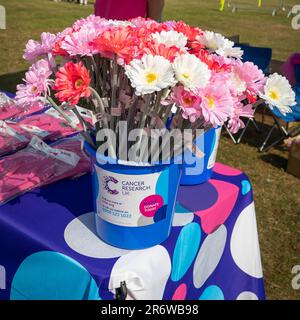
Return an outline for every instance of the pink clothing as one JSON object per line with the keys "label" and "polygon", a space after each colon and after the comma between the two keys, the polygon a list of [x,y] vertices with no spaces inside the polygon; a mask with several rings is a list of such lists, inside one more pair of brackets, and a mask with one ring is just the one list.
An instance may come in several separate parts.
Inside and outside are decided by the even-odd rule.
{"label": "pink clothing", "polygon": [[296,53],[292,55],[288,58],[288,59],[282,66],[281,70],[283,75],[287,78],[292,86],[296,85],[295,69],[295,65],[300,64],[300,53]]}
{"label": "pink clothing", "polygon": [[147,11],[147,0],[97,0],[95,4],[95,15],[100,16],[107,19],[128,20],[128,19],[135,18],[140,16],[142,17],[146,17]]}
{"label": "pink clothing", "polygon": [[83,153],[81,147],[81,141],[77,139],[67,139],[58,142],[51,146],[55,148],[70,151],[80,156],[80,160],[75,167],[69,164],[49,156],[42,152],[40,152],[30,146],[25,149],[14,154],[6,157],[0,160],[0,203],[6,202],[23,193],[59,180],[76,177],[91,171],[90,161]]}

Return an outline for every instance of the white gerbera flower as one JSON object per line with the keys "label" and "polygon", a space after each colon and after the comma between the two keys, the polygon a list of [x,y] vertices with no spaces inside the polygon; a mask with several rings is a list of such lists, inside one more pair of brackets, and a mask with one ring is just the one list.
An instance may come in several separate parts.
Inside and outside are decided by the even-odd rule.
{"label": "white gerbera flower", "polygon": [[286,78],[276,73],[274,73],[268,78],[264,87],[264,93],[259,94],[271,108],[275,106],[279,109],[281,113],[285,115],[287,113],[292,111],[290,107],[296,105],[295,97],[295,93],[291,86]]}
{"label": "white gerbera flower", "polygon": [[234,42],[231,41],[220,34],[209,31],[205,31],[203,35],[197,37],[197,39],[200,43],[204,45],[210,50],[215,52],[219,55],[225,57],[230,57],[241,58],[243,54],[243,50],[240,49],[242,48],[234,47]]}
{"label": "white gerbera flower", "polygon": [[246,82],[241,79],[237,73],[233,72],[231,77],[231,81],[236,92],[239,95],[243,93],[247,90],[247,86]]}
{"label": "white gerbera flower", "polygon": [[109,19],[108,21],[107,19],[107,24],[113,26],[117,27],[121,27],[132,26],[132,23],[128,21]]}
{"label": "white gerbera flower", "polygon": [[187,37],[182,33],[172,30],[168,31],[163,31],[159,33],[157,32],[153,34],[152,33],[152,38],[159,44],[163,44],[167,46],[168,47],[175,46],[181,49],[184,49],[187,43]]}
{"label": "white gerbera flower", "polygon": [[175,85],[176,81],[174,77],[174,72],[171,64],[168,60],[161,56],[144,55],[141,60],[134,59],[129,65],[125,66],[125,72],[128,78],[130,79],[132,87],[136,88],[136,95],[149,94]]}
{"label": "white gerbera flower", "polygon": [[206,87],[209,82],[211,76],[211,72],[206,64],[199,60],[196,56],[189,54],[185,54],[180,56],[179,56],[174,60],[173,65],[174,70],[176,78],[179,82],[183,84],[186,89],[190,90],[194,90],[198,88],[202,88]]}

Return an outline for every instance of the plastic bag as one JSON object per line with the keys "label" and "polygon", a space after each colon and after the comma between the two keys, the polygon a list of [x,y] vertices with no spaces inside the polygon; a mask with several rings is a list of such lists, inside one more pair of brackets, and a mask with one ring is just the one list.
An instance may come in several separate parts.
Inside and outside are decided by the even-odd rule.
{"label": "plastic bag", "polygon": [[[53,141],[73,135],[77,133],[78,131],[72,128],[60,114],[53,108],[50,108],[43,113],[31,116],[19,121],[18,124],[21,126],[31,126],[36,128],[36,134],[42,138],[48,140]],[[88,123],[92,124],[92,117],[90,113],[86,110],[81,108],[78,109],[84,120]],[[78,127],[79,131],[83,130],[82,126],[76,115],[71,111],[69,111],[68,114],[74,124]],[[39,128],[42,134],[44,131],[45,137],[42,137],[38,132]]]}
{"label": "plastic bag", "polygon": [[60,141],[50,146],[37,137],[33,137],[28,146],[24,149],[12,155],[5,157],[0,160],[0,204],[4,203],[18,196],[35,188],[49,184],[62,179],[76,177],[90,171],[91,167],[89,159],[82,153],[81,140],[77,138],[69,139]]}
{"label": "plastic bag", "polygon": [[0,92],[0,120],[8,120],[6,119],[15,120],[39,112],[44,109],[45,109],[46,106],[41,102],[37,102],[27,105],[18,105],[15,100],[10,98],[3,93]]}
{"label": "plastic bag", "polygon": [[3,121],[0,121],[0,156],[4,155],[8,153],[13,152],[19,149],[24,147],[28,144],[29,140],[28,137],[27,137],[16,131],[8,125]]}

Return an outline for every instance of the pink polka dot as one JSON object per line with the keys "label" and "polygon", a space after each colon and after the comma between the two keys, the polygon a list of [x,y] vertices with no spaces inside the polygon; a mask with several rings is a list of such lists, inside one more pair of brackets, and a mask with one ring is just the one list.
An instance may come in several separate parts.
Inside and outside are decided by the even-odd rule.
{"label": "pink polka dot", "polygon": [[150,195],[142,200],[139,207],[140,211],[144,216],[149,217],[153,217],[157,211],[157,210],[163,206],[164,202],[163,198],[159,195]]}
{"label": "pink polka dot", "polygon": [[184,284],[179,285],[175,291],[173,296],[172,299],[173,300],[185,300],[187,292],[187,288],[186,284],[182,283]]}
{"label": "pink polka dot", "polygon": [[230,167],[226,165],[220,163],[216,163],[213,170],[216,173],[229,176],[233,176],[240,175],[242,173],[241,171]]}
{"label": "pink polka dot", "polygon": [[222,224],[224,223],[230,214],[237,200],[239,192],[239,187],[233,184],[224,181],[211,179],[209,182],[215,187],[218,193],[218,198],[216,202],[208,209],[195,212],[201,219],[201,226],[203,231],[208,234],[212,233],[215,230]]}

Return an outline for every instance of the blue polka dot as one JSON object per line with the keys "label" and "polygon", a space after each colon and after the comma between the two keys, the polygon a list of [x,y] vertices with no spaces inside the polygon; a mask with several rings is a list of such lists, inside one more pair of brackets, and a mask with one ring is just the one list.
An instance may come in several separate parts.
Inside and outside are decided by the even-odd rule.
{"label": "blue polka dot", "polygon": [[102,300],[99,296],[97,284],[88,271],[80,264],[71,258],[58,252],[46,251],[42,251],[29,256],[22,262],[14,276],[11,287],[11,294],[10,298],[13,300],[96,300]]}
{"label": "blue polka dot", "polygon": [[203,292],[199,298],[199,300],[224,300],[224,295],[222,291],[219,287],[215,285],[210,285],[212,286],[207,287]]}
{"label": "blue polka dot", "polygon": [[244,180],[241,182],[242,186],[242,194],[245,195],[251,190],[251,185],[249,181],[248,180]]}
{"label": "blue polka dot", "polygon": [[190,213],[191,211],[185,208],[180,204],[177,202],[176,204],[175,211],[177,214],[181,214]]}
{"label": "blue polka dot", "polygon": [[167,209],[167,205],[165,205],[163,206],[157,210],[153,219],[155,223],[156,223],[166,218]]}
{"label": "blue polka dot", "polygon": [[175,246],[172,263],[172,272],[171,277],[172,281],[179,281],[185,274],[191,265],[198,251],[201,239],[201,231],[200,227],[198,223],[190,223],[183,227],[180,233]]}

